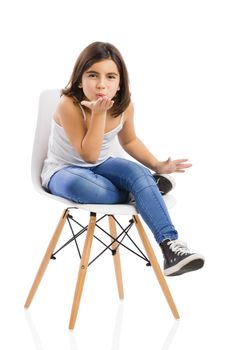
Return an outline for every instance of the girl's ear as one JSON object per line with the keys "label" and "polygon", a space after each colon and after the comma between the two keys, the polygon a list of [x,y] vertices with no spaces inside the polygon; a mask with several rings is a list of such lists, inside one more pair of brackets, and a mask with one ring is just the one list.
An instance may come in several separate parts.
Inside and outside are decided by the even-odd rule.
{"label": "girl's ear", "polygon": [[120,85],[117,90],[118,92],[120,89]]}
{"label": "girl's ear", "polygon": [[78,87],[81,88],[82,88],[82,83],[79,83]]}

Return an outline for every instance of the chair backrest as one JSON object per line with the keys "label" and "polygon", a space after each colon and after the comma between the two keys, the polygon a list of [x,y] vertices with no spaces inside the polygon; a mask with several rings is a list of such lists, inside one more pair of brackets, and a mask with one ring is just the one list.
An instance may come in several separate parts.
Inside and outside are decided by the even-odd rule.
{"label": "chair backrest", "polygon": [[[48,144],[51,126],[51,119],[55,110],[55,109],[60,97],[60,89],[55,89],[53,90],[46,90],[41,93],[39,100],[39,105],[37,122],[34,140],[33,152],[32,153],[31,169],[32,181],[35,188],[40,192],[45,192],[41,185],[41,181],[40,177],[43,165],[44,160],[47,156]],[[111,149],[111,155],[116,156],[124,157],[124,152],[116,137],[112,144]]]}

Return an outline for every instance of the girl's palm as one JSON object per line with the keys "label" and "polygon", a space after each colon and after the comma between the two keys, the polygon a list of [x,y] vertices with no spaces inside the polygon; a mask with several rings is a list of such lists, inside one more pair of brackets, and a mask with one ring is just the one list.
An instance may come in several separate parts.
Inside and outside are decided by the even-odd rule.
{"label": "girl's palm", "polygon": [[92,101],[87,101],[85,100],[80,103],[85,106],[94,112],[98,113],[105,112],[110,109],[113,105],[114,101],[107,97],[101,97],[96,100]]}

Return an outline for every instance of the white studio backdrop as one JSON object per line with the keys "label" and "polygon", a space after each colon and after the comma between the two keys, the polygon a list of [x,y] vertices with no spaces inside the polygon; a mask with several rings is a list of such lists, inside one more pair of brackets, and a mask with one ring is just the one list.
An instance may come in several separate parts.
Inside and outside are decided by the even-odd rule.
{"label": "white studio backdrop", "polygon": [[[20,312],[34,273],[62,209],[61,205],[44,199],[35,193],[30,181],[30,159],[36,119],[39,93],[44,89],[64,87],[68,81],[77,56],[83,48],[93,41],[107,41],[113,43],[122,53],[129,71],[133,102],[135,106],[135,122],[138,135],[159,159],[187,157],[194,165],[187,173],[174,175],[177,185],[174,193],[178,204],[171,210],[171,216],[182,238],[206,256],[206,268],[192,278],[172,281],[180,304],[191,301],[201,306],[199,311],[200,317],[213,326],[214,342],[218,344],[222,338],[227,343],[228,326],[218,335],[220,324],[211,322],[212,312],[219,319],[225,319],[232,311],[231,263],[232,229],[232,128],[231,121],[233,113],[232,95],[233,91],[233,13],[231,1],[181,1],[146,1],[140,2],[120,1],[32,1],[9,1],[0,5],[1,59],[0,71],[1,83],[1,127],[0,131],[1,153],[2,245],[0,257],[2,286],[1,291],[1,318],[7,330],[3,333],[14,343],[9,331],[17,329]],[[22,337],[21,344],[29,344]],[[147,344],[149,350],[153,344]]]}

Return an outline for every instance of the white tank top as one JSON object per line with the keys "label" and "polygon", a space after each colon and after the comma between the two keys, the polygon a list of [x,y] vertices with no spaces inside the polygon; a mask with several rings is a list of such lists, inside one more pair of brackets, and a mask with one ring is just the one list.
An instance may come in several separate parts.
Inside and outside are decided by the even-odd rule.
{"label": "white tank top", "polygon": [[[47,188],[50,179],[54,173],[63,168],[71,165],[85,167],[91,167],[96,166],[100,164],[106,160],[111,156],[111,143],[115,137],[123,127],[123,115],[122,113],[119,125],[115,128],[108,132],[104,134],[103,141],[99,157],[95,164],[85,162],[81,157],[74,149],[70,143],[67,137],[63,128],[52,119],[51,131],[49,140],[47,158],[45,159],[41,175],[42,185],[43,187]],[[82,108],[84,119],[87,119],[84,111]]]}

